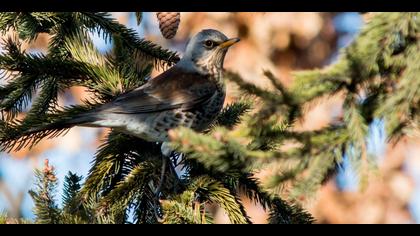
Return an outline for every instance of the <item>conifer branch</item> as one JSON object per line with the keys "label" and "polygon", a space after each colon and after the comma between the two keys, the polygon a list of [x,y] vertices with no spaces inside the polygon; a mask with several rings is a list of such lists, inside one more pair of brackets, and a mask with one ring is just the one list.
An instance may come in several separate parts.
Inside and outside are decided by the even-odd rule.
{"label": "conifer branch", "polygon": [[95,29],[100,30],[106,40],[111,40],[113,34],[119,35],[124,41],[124,45],[134,50],[145,58],[145,60],[153,60],[155,65],[161,67],[173,65],[174,63],[178,62],[179,58],[177,54],[168,50],[163,49],[159,46],[153,43],[143,39],[140,39],[134,31],[125,27],[125,26],[110,18],[110,15],[107,13],[92,13],[85,12],[81,13],[77,13],[76,18],[90,29]]}
{"label": "conifer branch", "polygon": [[60,223],[60,210],[56,204],[54,198],[54,191],[56,191],[57,183],[57,179],[54,172],[54,168],[48,164],[48,159],[45,163],[44,169],[41,171],[37,170],[36,173],[37,182],[35,190],[30,190],[29,193],[34,200],[35,204],[35,208],[36,222],[43,224],[56,224]]}
{"label": "conifer branch", "polygon": [[225,211],[229,218],[232,223],[239,224],[245,224],[250,223],[249,217],[245,213],[241,208],[243,208],[241,202],[232,195],[230,191],[226,188],[219,182],[211,179],[205,176],[196,178],[196,180],[191,184],[192,188],[197,195],[198,199],[208,200],[216,203],[220,205]]}

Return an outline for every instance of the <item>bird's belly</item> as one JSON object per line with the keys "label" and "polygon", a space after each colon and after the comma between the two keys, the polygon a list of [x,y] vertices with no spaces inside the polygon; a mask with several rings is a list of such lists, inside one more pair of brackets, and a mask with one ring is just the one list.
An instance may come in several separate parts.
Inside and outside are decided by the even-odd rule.
{"label": "bird's belly", "polygon": [[180,126],[189,127],[193,127],[197,119],[197,115],[194,111],[188,112],[184,111],[178,109],[156,113],[132,114],[115,114],[111,117],[109,116],[105,119],[95,122],[94,125],[105,127],[111,127],[121,132],[129,134],[151,142],[162,142],[169,141],[168,134],[169,130]]}
{"label": "bird's belly", "polygon": [[115,129],[121,132],[135,136],[151,142],[161,142],[166,141],[167,137],[163,132],[165,130],[159,130],[159,131],[155,129],[156,124],[161,118],[162,113],[149,113],[145,114],[109,114],[101,119],[92,123],[92,125],[103,127],[110,127]]}

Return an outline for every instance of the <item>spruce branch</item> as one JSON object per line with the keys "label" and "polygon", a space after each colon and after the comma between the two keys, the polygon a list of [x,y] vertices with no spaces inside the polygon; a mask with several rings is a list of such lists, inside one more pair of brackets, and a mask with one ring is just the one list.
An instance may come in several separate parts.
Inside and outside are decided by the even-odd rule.
{"label": "spruce branch", "polygon": [[100,31],[103,35],[105,39],[109,41],[112,37],[112,35],[116,34],[120,36],[124,41],[124,45],[129,48],[135,51],[145,58],[143,60],[150,60],[154,61],[154,65],[160,67],[169,66],[177,62],[178,62],[179,58],[177,54],[168,50],[163,49],[159,46],[153,43],[138,37],[135,31],[127,28],[113,19],[111,19],[109,13],[92,13],[84,12],[82,13],[76,13],[76,18],[91,30],[95,29]]}
{"label": "spruce branch", "polygon": [[54,195],[54,191],[56,191],[57,183],[57,179],[54,172],[54,168],[48,164],[48,160],[45,161],[44,169],[41,171],[37,170],[36,173],[37,182],[35,190],[30,190],[29,193],[33,199],[35,203],[35,208],[36,222],[43,224],[55,224],[60,223],[60,210],[55,202]]}
{"label": "spruce branch", "polygon": [[[154,224],[158,223],[155,214],[157,210],[156,207],[156,197],[153,190],[152,190],[150,186],[145,186],[139,190],[139,195],[135,201],[134,206],[134,222],[137,224]],[[163,205],[162,208],[164,208]]]}
{"label": "spruce branch", "polygon": [[183,193],[177,196],[171,200],[162,200],[162,208],[165,213],[162,223],[165,224],[197,224],[204,223],[201,218],[200,214],[200,210],[202,207],[200,203],[196,204],[195,199],[195,192],[191,191],[184,191]]}
{"label": "spruce branch", "polygon": [[80,69],[80,65],[76,63],[61,60],[56,58],[52,58],[41,55],[28,54],[21,51],[19,43],[9,37],[5,43],[7,53],[0,55],[0,68],[5,71],[2,78],[8,81],[6,85],[0,88],[0,109],[7,115],[3,118],[9,120],[13,118],[26,107],[36,90],[41,89],[39,96],[35,100],[29,113],[35,115],[41,115],[50,109],[55,107],[58,93],[64,89],[84,80],[85,76]]}
{"label": "spruce branch", "polygon": [[31,147],[35,145],[43,139],[47,137],[53,138],[61,135],[80,122],[89,118],[85,115],[98,105],[86,101],[84,105],[76,105],[67,107],[61,110],[57,110],[44,116],[31,116],[31,119],[16,120],[8,122],[0,121],[0,127],[2,128],[0,131],[0,150],[10,151],[11,150],[19,150],[27,146]]}
{"label": "spruce branch", "polygon": [[337,62],[334,64],[323,69],[316,69],[309,71],[300,71],[293,74],[295,79],[292,86],[291,90],[294,94],[296,99],[301,103],[309,102],[326,95],[332,95],[336,94],[342,90],[347,84],[351,83],[351,78],[346,75],[346,71],[349,71],[347,61],[343,60]]}
{"label": "spruce branch", "polygon": [[311,224],[315,221],[313,217],[299,206],[294,204],[287,204],[283,201],[279,199],[274,199],[270,210],[269,223],[272,224]]}
{"label": "spruce branch", "polygon": [[220,205],[225,211],[229,218],[232,223],[239,224],[245,224],[250,223],[249,217],[244,213],[243,207],[241,203],[230,190],[226,188],[223,184],[210,178],[206,176],[201,176],[203,177],[196,178],[194,182],[190,185],[196,195],[196,197],[202,200],[209,200],[210,202],[214,202]]}
{"label": "spruce branch", "polygon": [[241,89],[249,93],[257,96],[262,98],[264,101],[273,103],[274,104],[281,104],[282,102],[282,97],[272,93],[268,91],[258,87],[255,85],[249,82],[244,81],[239,74],[232,72],[227,72],[225,73],[226,79],[232,80],[234,82],[238,85],[239,85]]}
{"label": "spruce branch", "polygon": [[152,163],[146,161],[140,164],[131,171],[124,179],[117,183],[113,189],[107,194],[102,198],[100,203],[101,207],[114,208],[114,212],[125,212],[133,203],[138,195],[140,194],[139,190],[142,190],[149,181],[156,169]]}
{"label": "spruce branch", "polygon": [[69,172],[65,177],[64,181],[64,185],[62,197],[63,201],[63,221],[65,222],[69,220],[75,219],[73,223],[86,222],[88,218],[87,214],[85,211],[84,207],[80,198],[81,181],[83,177],[75,174],[69,171]]}
{"label": "spruce branch", "polygon": [[334,167],[336,163],[336,157],[333,152],[332,155],[329,151],[327,156],[326,154],[311,157],[308,169],[307,171],[309,172],[303,179],[299,180],[292,190],[290,195],[290,199],[295,200],[309,196],[312,196],[320,186],[324,180],[330,168]]}
{"label": "spruce branch", "polygon": [[253,158],[267,158],[271,157],[271,153],[266,153],[262,151],[257,151],[249,150],[243,145],[239,143],[231,137],[225,129],[219,128],[212,132],[212,136],[208,136],[203,134],[199,134],[187,128],[178,128],[176,131],[170,132],[170,136],[173,147],[185,154],[187,159],[193,159],[203,164],[206,169],[211,170],[216,170],[219,172],[225,172],[247,170],[250,168],[249,164],[251,164]]}
{"label": "spruce branch", "polygon": [[32,41],[36,39],[39,33],[50,33],[50,31],[53,26],[62,22],[62,17],[63,13],[43,12],[4,12],[0,14],[0,29],[3,34],[12,28],[16,30],[22,39]]}
{"label": "spruce branch", "polygon": [[151,72],[154,66],[152,65],[138,56],[133,50],[131,50],[125,46],[123,40],[120,35],[114,35],[114,46],[111,55],[107,55],[109,60],[116,68],[121,76],[122,76],[125,90],[130,90],[138,87],[145,83],[146,78],[150,77]]}
{"label": "spruce branch", "polygon": [[105,141],[99,148],[95,156],[95,161],[89,173],[85,183],[81,191],[86,198],[89,196],[99,197],[103,194],[109,193],[115,185],[125,177],[132,169],[137,168],[137,165],[143,161],[156,160],[161,155],[159,145],[153,144],[137,138],[114,131],[111,131]]}
{"label": "spruce branch", "polygon": [[239,190],[245,193],[249,199],[256,203],[260,203],[262,207],[266,210],[268,209],[270,213],[269,223],[274,224],[309,224],[315,221],[312,215],[303,209],[297,204],[289,203],[282,199],[276,195],[270,194],[262,189],[260,182],[250,174],[242,174],[238,179]]}
{"label": "spruce branch", "polygon": [[90,78],[92,82],[89,87],[91,90],[97,92],[104,101],[109,100],[125,91],[123,79],[118,72],[105,56],[101,55],[92,42],[86,34],[80,33],[82,34],[76,34],[70,37],[65,40],[65,47],[73,59],[79,63],[80,68],[88,78]]}
{"label": "spruce branch", "polygon": [[228,105],[221,111],[216,120],[212,125],[212,127],[220,126],[224,127],[228,129],[232,129],[235,125],[239,124],[243,115],[248,112],[251,108],[251,103],[247,101],[242,102],[240,101],[241,102],[236,102]]}
{"label": "spruce branch", "polygon": [[402,124],[404,125],[417,116],[419,112],[415,110],[419,107],[420,101],[420,83],[417,75],[420,73],[420,64],[417,63],[420,58],[418,51],[420,49],[420,45],[418,43],[407,48],[407,64],[401,76],[400,81],[393,92],[387,95],[384,102],[376,111],[376,116],[381,117],[385,117],[387,121],[386,125],[388,133],[392,136],[397,134],[400,129],[396,129]]}

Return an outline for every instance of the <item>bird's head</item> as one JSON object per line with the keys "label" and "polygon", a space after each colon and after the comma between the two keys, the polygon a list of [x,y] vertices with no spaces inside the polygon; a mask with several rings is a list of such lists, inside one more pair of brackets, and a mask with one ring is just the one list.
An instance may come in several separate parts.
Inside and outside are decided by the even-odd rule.
{"label": "bird's head", "polygon": [[201,69],[208,70],[206,71],[210,72],[214,70],[219,70],[223,68],[223,63],[224,59],[229,47],[238,42],[239,42],[239,38],[234,38],[228,39],[224,34],[219,31],[211,29],[207,29],[201,31],[194,36],[189,42],[187,46],[185,54],[183,59],[193,63],[196,66]]}

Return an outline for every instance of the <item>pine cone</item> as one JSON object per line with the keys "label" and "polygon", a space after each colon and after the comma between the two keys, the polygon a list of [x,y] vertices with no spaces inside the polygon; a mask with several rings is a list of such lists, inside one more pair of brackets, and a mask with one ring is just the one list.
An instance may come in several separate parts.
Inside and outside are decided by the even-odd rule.
{"label": "pine cone", "polygon": [[169,39],[174,37],[177,31],[180,21],[180,13],[178,12],[158,12],[156,13],[159,23],[159,27],[162,34],[166,39]]}

